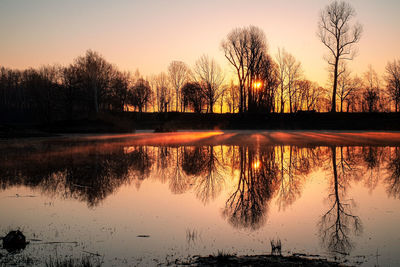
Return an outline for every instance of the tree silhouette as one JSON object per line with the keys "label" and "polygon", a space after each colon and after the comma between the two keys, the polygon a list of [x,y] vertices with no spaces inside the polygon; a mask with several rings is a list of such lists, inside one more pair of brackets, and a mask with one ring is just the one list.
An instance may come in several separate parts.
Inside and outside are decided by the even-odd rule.
{"label": "tree silhouette", "polygon": [[80,81],[82,82],[82,87],[88,89],[91,96],[91,105],[92,109],[96,114],[99,110],[99,107],[102,103],[103,98],[109,86],[113,69],[111,64],[106,61],[100,54],[91,50],[88,50],[85,56],[79,57],[75,60],[74,64],[80,77]]}
{"label": "tree silhouette", "polygon": [[200,84],[196,82],[190,82],[185,84],[182,88],[182,93],[184,109],[187,106],[191,107],[196,113],[200,113],[205,103],[205,98],[203,94],[202,89]]}
{"label": "tree silhouette", "polygon": [[348,69],[347,64],[346,66],[344,63],[340,65],[340,70],[341,74],[338,78],[338,82],[337,95],[339,97],[340,103],[340,112],[343,112],[343,109],[344,103],[347,103],[347,110],[349,110],[349,104],[351,96],[358,93],[362,84],[361,80],[357,78],[353,78],[351,77],[351,73]]}
{"label": "tree silhouette", "polygon": [[222,41],[221,46],[228,61],[234,68],[236,72],[239,84],[239,113],[246,111],[246,105],[253,103],[252,102],[252,90],[254,89],[253,85],[256,81],[256,76],[257,72],[261,67],[263,59],[267,59],[267,44],[265,34],[260,28],[253,26],[248,26],[250,27],[237,28],[233,30],[228,34],[226,39]]}
{"label": "tree silhouette", "polygon": [[274,112],[275,108],[275,99],[277,91],[278,81],[277,66],[273,61],[268,55],[264,55],[262,58],[258,68],[253,72],[253,76],[254,76],[251,88],[247,91],[249,92],[248,99],[248,111],[255,112]]}
{"label": "tree silhouette", "polygon": [[129,101],[131,105],[138,108],[139,112],[141,113],[146,104],[149,103],[152,95],[152,92],[148,81],[147,81],[142,78],[140,78],[136,83],[134,87],[129,91],[128,96]]}
{"label": "tree silhouette", "polygon": [[386,80],[388,92],[391,99],[395,101],[395,112],[398,112],[400,109],[400,60],[395,60],[392,62],[388,62],[386,66]]}
{"label": "tree silhouette", "polygon": [[201,85],[202,93],[206,101],[207,107],[207,112],[213,113],[214,105],[222,93],[221,86],[224,80],[224,75],[221,68],[214,59],[210,59],[208,56],[204,55],[197,60],[193,69],[193,77],[196,82]]}
{"label": "tree silhouette", "polygon": [[163,72],[153,78],[153,80],[155,91],[156,96],[157,108],[158,112],[166,112],[170,110],[170,107],[172,99],[170,89],[170,83],[168,77],[165,73],[164,74]]}
{"label": "tree silhouette", "polygon": [[[172,86],[175,90],[175,111],[179,112],[178,111],[178,108],[181,102],[180,100],[181,96],[181,89],[182,87],[189,78],[190,71],[189,69],[184,62],[178,61],[172,61],[168,67],[168,71],[170,82]],[[182,110],[182,105],[181,107],[181,112]]]}
{"label": "tree silhouette", "polygon": [[328,48],[330,57],[328,56],[327,61],[332,69],[333,75],[333,85],[331,107],[331,112],[336,112],[336,99],[338,79],[342,73],[339,69],[339,64],[344,60],[353,60],[355,53],[354,44],[358,42],[360,39],[362,31],[362,26],[359,24],[351,25],[351,20],[355,15],[355,10],[351,5],[343,1],[335,1],[332,2],[321,11],[318,26],[318,35],[322,43]]}
{"label": "tree silhouette", "polygon": [[364,102],[363,109],[365,111],[371,112],[375,112],[378,111],[378,106],[380,98],[380,83],[379,78],[377,74],[373,69],[371,65],[370,65],[368,70],[364,75],[364,83],[363,98]]}

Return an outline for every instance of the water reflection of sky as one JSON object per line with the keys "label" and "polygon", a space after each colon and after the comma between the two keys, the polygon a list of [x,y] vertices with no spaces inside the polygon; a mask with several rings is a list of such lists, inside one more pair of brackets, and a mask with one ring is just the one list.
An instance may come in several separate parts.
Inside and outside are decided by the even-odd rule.
{"label": "water reflection of sky", "polygon": [[[281,238],[285,253],[296,252],[348,259],[353,263],[396,265],[400,262],[397,249],[400,244],[400,237],[397,233],[400,213],[397,202],[400,195],[400,147],[400,133],[384,133],[278,132],[263,133],[250,131],[246,132],[217,132],[158,134],[143,133],[125,136],[70,138],[48,139],[0,143],[0,170],[0,211],[2,215],[0,230],[4,232],[20,227],[29,238],[45,240],[31,243],[24,253],[38,258],[53,253],[78,256],[86,250],[104,255],[106,262],[119,264],[132,263],[166,262],[171,259],[191,255],[216,253],[220,250],[242,254],[270,253],[269,240]],[[56,245],[40,244],[45,241],[76,242]],[[137,235],[151,235],[147,239]]]}

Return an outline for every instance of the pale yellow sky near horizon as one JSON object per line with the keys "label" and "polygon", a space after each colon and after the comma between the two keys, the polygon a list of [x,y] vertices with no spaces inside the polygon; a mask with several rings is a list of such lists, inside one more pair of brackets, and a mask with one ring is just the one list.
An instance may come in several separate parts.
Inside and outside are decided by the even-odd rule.
{"label": "pale yellow sky near horizon", "polygon": [[[163,1],[130,1],[126,0],[112,1],[103,0],[99,1],[58,1],[44,0],[30,1],[0,0],[0,7],[0,65],[18,69],[56,63],[63,65],[71,64],[74,58],[84,54],[87,49],[98,51],[110,62],[116,65],[122,70],[134,71],[138,69],[145,76],[166,71],[169,63],[174,60],[182,60],[190,66],[204,53],[216,59],[228,75],[233,71],[224,57],[220,44],[223,38],[235,27],[254,25],[264,30],[268,41],[270,54],[275,57],[278,47],[283,47],[297,58],[302,64],[306,78],[325,85],[328,77],[327,65],[323,58],[327,51],[316,36],[319,11],[331,1],[327,0],[298,0],[267,1],[256,0],[246,1],[232,0],[214,1],[210,0],[200,1],[179,0]],[[397,15],[400,10],[400,1],[394,0],[379,1],[369,0],[350,0],[358,15],[354,20],[360,22],[364,29],[363,35],[358,45],[358,55],[350,65],[353,73],[360,75],[367,70],[370,63],[381,76],[388,61],[400,58],[400,20]]]}

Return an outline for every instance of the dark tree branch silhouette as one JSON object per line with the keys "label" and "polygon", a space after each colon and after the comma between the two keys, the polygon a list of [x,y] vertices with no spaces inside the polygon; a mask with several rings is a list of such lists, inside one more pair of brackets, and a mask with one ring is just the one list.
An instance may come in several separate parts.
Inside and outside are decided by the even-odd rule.
{"label": "dark tree branch silhouette", "polygon": [[207,112],[213,113],[214,105],[222,93],[221,86],[224,80],[224,75],[220,67],[214,59],[210,59],[208,56],[204,55],[196,61],[195,66],[193,70],[194,80],[200,84],[202,89],[203,94],[207,104]]}
{"label": "dark tree branch silhouette", "polygon": [[190,83],[186,83],[182,88],[182,94],[184,106],[184,111],[187,106],[188,106],[192,108],[196,113],[200,113],[205,103],[205,99],[203,94],[202,89],[200,84],[196,82],[192,82]]}
{"label": "dark tree branch silhouette", "polygon": [[343,1],[335,1],[332,2],[321,11],[318,26],[318,35],[322,43],[326,46],[329,51],[330,56],[327,59],[328,64],[331,66],[333,74],[333,85],[331,107],[331,112],[336,112],[336,95],[338,78],[340,75],[339,64],[344,60],[353,60],[356,51],[354,46],[360,39],[362,32],[362,26],[358,23],[351,25],[351,20],[355,15],[355,10],[351,5]]}
{"label": "dark tree branch silhouette", "polygon": [[148,82],[145,80],[141,78],[136,83],[129,93],[129,97],[130,103],[132,106],[137,107],[140,113],[143,111],[143,107],[150,101],[152,94],[151,88]]}
{"label": "dark tree branch silhouette", "polygon": [[388,92],[391,99],[395,101],[395,112],[396,112],[400,111],[400,60],[394,60],[393,62],[389,62],[386,66],[386,80]]}

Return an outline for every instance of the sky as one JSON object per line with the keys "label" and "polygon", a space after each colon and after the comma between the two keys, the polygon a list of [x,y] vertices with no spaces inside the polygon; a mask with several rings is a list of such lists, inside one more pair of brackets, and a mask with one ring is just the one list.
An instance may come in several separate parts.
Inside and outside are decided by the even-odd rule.
{"label": "sky", "polygon": [[[152,1],[114,0],[70,0],[66,1],[52,0],[0,0],[0,65],[20,69],[50,64],[66,65],[72,63],[75,58],[84,54],[89,48],[98,52],[108,61],[125,71],[134,71],[138,69],[145,76],[166,71],[170,62],[174,60],[180,60],[192,66],[199,57],[204,54],[216,59],[228,76],[233,72],[220,47],[221,42],[233,28],[251,25],[258,26],[265,32],[269,46],[269,52],[272,56],[276,55],[278,47],[284,48],[298,59],[302,64],[305,77],[322,85],[328,82],[327,64],[322,57],[328,52],[316,35],[319,12],[332,0],[242,0],[203,0],[199,1],[187,0],[156,0]],[[358,46],[358,55],[349,65],[353,73],[361,76],[368,68],[370,64],[379,74],[383,74],[388,61],[400,58],[400,18],[398,14],[400,7],[400,0],[348,0],[358,13],[354,20],[362,23],[364,31]]]}

